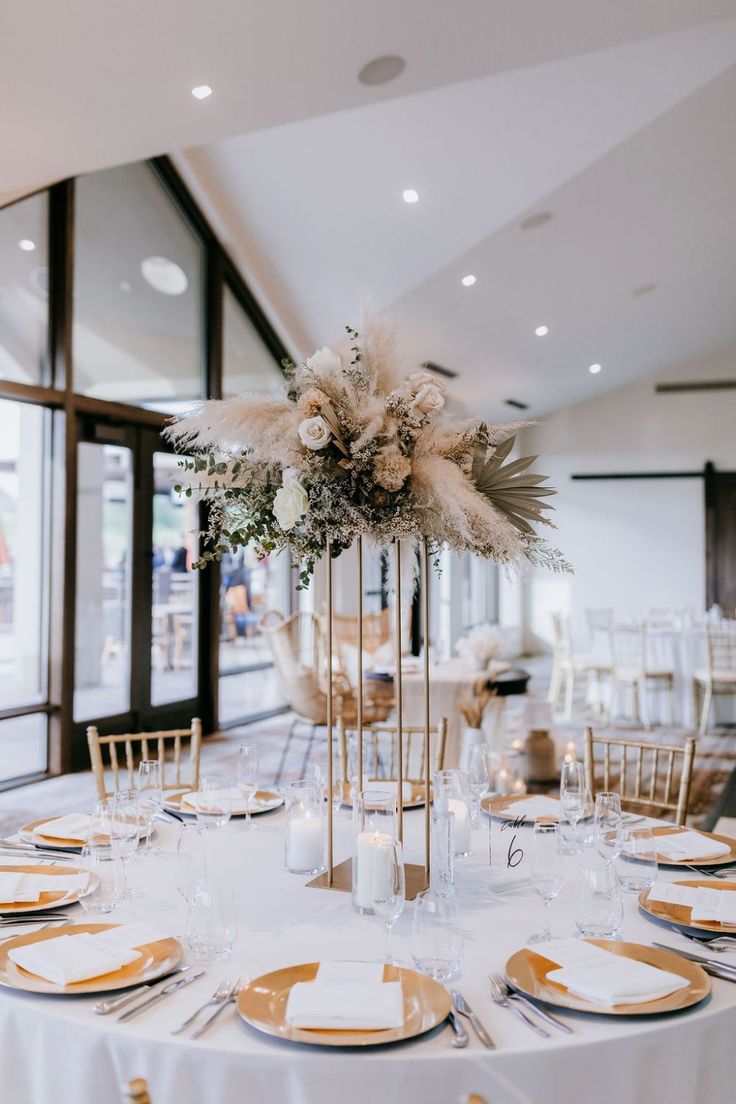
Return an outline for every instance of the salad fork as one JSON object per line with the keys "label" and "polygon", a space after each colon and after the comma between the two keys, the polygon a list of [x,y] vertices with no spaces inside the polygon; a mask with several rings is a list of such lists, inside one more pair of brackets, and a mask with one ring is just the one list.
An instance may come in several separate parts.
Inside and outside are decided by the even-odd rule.
{"label": "salad fork", "polygon": [[231,988],[230,983],[224,981],[219,984],[209,1000],[200,1006],[184,1021],[176,1028],[172,1030],[171,1034],[176,1035],[181,1033],[187,1029],[204,1010],[213,1005],[223,1005],[227,1000],[229,996]]}
{"label": "salad fork", "polygon": [[225,1000],[220,1003],[204,1022],[193,1031],[191,1037],[193,1039],[198,1039],[211,1027],[226,1007],[230,1004],[236,1002],[239,993],[248,983],[249,979],[244,976],[233,983]]}

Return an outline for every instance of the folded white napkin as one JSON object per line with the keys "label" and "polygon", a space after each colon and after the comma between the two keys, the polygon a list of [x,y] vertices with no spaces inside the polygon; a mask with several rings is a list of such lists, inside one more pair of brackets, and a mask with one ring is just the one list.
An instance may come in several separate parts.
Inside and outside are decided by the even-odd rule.
{"label": "folded white napkin", "polygon": [[136,960],[141,952],[135,948],[166,937],[141,922],[117,926],[96,934],[59,935],[47,940],[14,948],[8,951],[8,957],[18,966],[57,985],[63,986],[111,973]]}
{"label": "folded white napkin", "polygon": [[547,973],[547,979],[564,986],[577,995],[599,1003],[609,1005],[642,1003],[658,999],[690,984],[681,976],[638,961],[614,954],[584,941],[570,938],[536,945],[533,950],[551,961],[560,963],[561,968]]}
{"label": "folded white napkin", "polygon": [[[221,790],[213,790],[203,794],[200,790],[183,795],[182,802],[194,810],[198,809],[201,802],[204,807],[215,805],[221,801],[225,803],[229,801],[231,812],[237,814],[246,812],[249,805],[241,791],[236,787],[229,787]],[[254,808],[257,803],[254,799],[250,808]]]}
{"label": "folded white napkin", "polygon": [[78,840],[87,840],[91,823],[91,818],[88,814],[74,813],[59,818],[55,818],[36,827],[35,834],[51,838]]}
{"label": "folded white napkin", "polygon": [[695,831],[687,830],[678,833],[656,836],[655,843],[657,853],[675,861],[679,860],[702,859],[729,854],[731,849],[728,845],[707,837]]}
{"label": "folded white napkin", "polygon": [[525,816],[530,820],[542,816],[560,817],[560,804],[558,800],[543,796],[533,796],[511,804],[506,807],[504,811],[508,815],[516,817]]}
{"label": "folded white napkin", "polygon": [[[364,783],[364,791],[370,795],[382,792],[388,792],[396,795],[398,785],[397,781],[391,780],[382,780],[378,779],[369,781]],[[402,796],[404,802],[410,801],[413,794],[413,788],[411,783],[404,781],[402,784]]]}
{"label": "folded white napkin", "polygon": [[732,926],[736,925],[736,892],[725,890],[702,887],[696,891],[697,895],[695,900],[691,907],[691,921],[696,922],[717,922]]}
{"label": "folded white napkin", "polygon": [[69,875],[47,875],[0,872],[0,903],[4,904],[15,903],[37,903],[44,892],[65,892],[76,887],[78,877]]}
{"label": "folded white napkin", "polygon": [[400,982],[383,982],[383,964],[346,962],[321,963],[315,982],[298,983],[291,989],[286,1010],[286,1022],[292,1026],[304,1029],[375,1030],[402,1026],[404,1021],[402,988]]}

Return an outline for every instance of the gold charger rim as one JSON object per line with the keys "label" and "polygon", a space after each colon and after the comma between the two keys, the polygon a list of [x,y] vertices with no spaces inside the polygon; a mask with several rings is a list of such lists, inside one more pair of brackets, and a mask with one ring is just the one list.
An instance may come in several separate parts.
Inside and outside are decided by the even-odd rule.
{"label": "gold charger rim", "polygon": [[563,986],[547,981],[547,974],[560,966],[529,947],[521,948],[508,959],[505,966],[506,976],[513,987],[529,997],[554,1007],[564,1008],[596,1015],[615,1016],[646,1016],[679,1011],[699,1003],[709,995],[712,987],[710,978],[700,966],[672,952],[640,944],[607,939],[586,938],[584,941],[617,954],[667,970],[687,979],[690,985],[655,1000],[633,1004],[603,1005],[573,994]]}
{"label": "gold charger rim", "polygon": [[96,994],[134,987],[146,982],[155,980],[174,969],[182,961],[183,953],[181,945],[177,939],[170,937],[141,945],[140,957],[144,962],[135,961],[111,973],[94,978],[61,986],[30,973],[17,966],[8,959],[8,952],[15,947],[69,935],[87,933],[92,934],[120,926],[120,924],[100,922],[73,924],[52,930],[46,929],[8,939],[0,944],[0,987],[19,991],[50,995],[67,996]]}
{"label": "gold charger rim", "polygon": [[[5,917],[12,916],[20,916],[39,911],[44,911],[76,903],[80,896],[80,890],[76,888],[57,893],[61,894],[49,901],[42,899],[50,893],[45,891],[38,902],[32,903],[0,902],[0,915]],[[39,874],[55,876],[66,876],[79,874],[79,867],[74,867],[62,865],[53,866],[34,864],[0,865],[0,872]]]}
{"label": "gold charger rim", "polygon": [[706,866],[717,866],[736,863],[736,840],[726,836],[710,832],[702,831],[698,829],[688,829],[676,826],[661,826],[651,828],[654,837],[679,834],[688,830],[692,830],[706,838],[729,845],[731,852],[727,855],[704,857],[696,857],[685,859],[675,860],[666,857],[657,852],[657,860],[659,865],[677,867],[697,865]]}
{"label": "gold charger rim", "polygon": [[[425,804],[426,793],[424,783],[417,781],[407,780],[412,787],[412,797],[403,801],[403,810],[421,807]],[[353,803],[351,793],[352,788],[350,783],[342,783],[342,789],[341,802],[344,807],[353,808]],[[385,780],[389,783],[396,785],[395,780]],[[381,780],[370,779],[371,782],[377,782]],[[431,787],[430,789],[430,801],[432,800]]]}
{"label": "gold charger rim", "polygon": [[[538,796],[547,796],[549,795],[523,794],[499,795],[489,795],[481,799],[481,809],[490,816],[498,819],[509,820],[516,819],[513,814],[513,806],[521,801],[530,800]],[[533,825],[536,818],[526,817],[526,823]],[[553,812],[539,815],[556,816]],[[558,808],[557,819],[560,819],[561,813]]]}
{"label": "gold charger rim", "polygon": [[[41,846],[48,850],[59,849],[72,849],[80,850],[88,843],[87,839],[81,839],[77,837],[62,838],[45,836],[35,831],[38,826],[60,818],[47,816],[25,824],[18,830],[18,834],[23,842]],[[148,833],[146,825],[142,819],[138,821],[140,826],[139,841],[145,839]]]}
{"label": "gold charger rim", "polygon": [[[663,902],[649,900],[650,889],[645,889],[639,894],[638,901],[643,911],[657,919],[664,920],[679,927],[696,929],[716,933],[730,934],[736,932],[736,924],[725,924],[718,921],[695,921],[680,914],[685,913],[690,913],[690,909],[686,906]],[[690,879],[677,881],[672,884],[697,888],[705,888],[730,891],[736,891],[736,881],[725,882],[718,879],[704,879],[696,880]]]}
{"label": "gold charger rim", "polygon": [[[401,1042],[426,1033],[444,1021],[452,1008],[452,1000],[448,991],[438,982],[409,968],[384,965],[384,981],[401,980],[404,1005],[404,1023],[402,1027],[373,1030],[299,1029],[286,1024],[284,1015],[289,992],[296,982],[313,981],[320,966],[319,962],[296,964],[271,971],[254,978],[239,993],[236,1004],[238,1015],[257,1031],[306,1046],[347,1047],[366,1047]],[[416,1009],[410,1016],[407,1008],[418,998],[426,1005],[422,1016]],[[258,1005],[265,1005],[270,1015],[264,1017]]]}
{"label": "gold charger rim", "polygon": [[[191,793],[198,792],[190,789],[179,791],[166,795],[162,803],[164,809],[189,816],[196,817],[197,813],[196,809],[184,803],[183,798]],[[251,809],[251,817],[275,810],[284,804],[286,798],[272,790],[257,790],[255,796],[264,795],[267,801],[260,807]],[[233,812],[230,817],[245,817],[247,812]]]}

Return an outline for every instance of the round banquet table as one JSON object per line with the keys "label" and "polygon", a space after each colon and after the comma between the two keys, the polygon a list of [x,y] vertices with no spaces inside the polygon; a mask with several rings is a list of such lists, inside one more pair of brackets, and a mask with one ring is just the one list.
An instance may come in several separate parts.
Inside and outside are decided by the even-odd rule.
{"label": "round banquet table", "polygon": [[[258,1033],[229,1009],[199,1042],[171,1035],[171,1030],[210,995],[220,980],[261,973],[291,964],[330,959],[381,959],[384,931],[378,918],[358,916],[345,893],[305,887],[306,878],[284,870],[284,813],[261,815],[249,834],[238,819],[209,835],[211,864],[233,884],[239,911],[239,937],[231,959],[206,965],[207,975],[126,1024],[93,1014],[94,997],[46,997],[3,989],[0,993],[0,1066],[5,1098],[23,1104],[119,1104],[119,1084],[135,1076],[147,1077],[154,1104],[225,1104],[266,1100],[270,1104],[455,1104],[463,1094],[478,1092],[494,1104],[571,1104],[588,1099],[598,1104],[725,1104],[733,1102],[734,1044],[736,1037],[736,984],[712,978],[712,995],[695,1008],[671,1015],[623,1018],[560,1013],[575,1032],[569,1036],[552,1029],[550,1039],[540,1039],[508,1012],[490,1003],[486,978],[488,970],[502,970],[506,961],[542,923],[541,904],[528,885],[500,894],[490,884],[487,819],[473,834],[474,855],[458,866],[458,899],[466,943],[462,976],[455,982],[495,1039],[498,1050],[486,1051],[472,1034],[466,1050],[452,1049],[449,1026],[398,1045],[351,1051],[301,1046]],[[142,919],[175,933],[182,931],[186,912],[175,890],[176,863],[162,854],[131,863],[131,883],[165,907],[141,900],[121,906],[110,920]],[[641,915],[635,897],[626,895],[622,937],[629,941],[687,947],[685,939]],[[574,860],[570,859],[564,889],[550,909],[554,934],[572,935]],[[393,952],[400,961],[410,962],[412,904],[397,925]],[[349,855],[351,816],[343,811],[336,818],[336,859]],[[404,816],[408,859],[423,830],[423,812],[417,809]],[[156,843],[166,852],[175,848],[179,826],[160,823]],[[662,869],[660,877],[673,880],[684,873]],[[722,957],[736,963],[736,953]]]}

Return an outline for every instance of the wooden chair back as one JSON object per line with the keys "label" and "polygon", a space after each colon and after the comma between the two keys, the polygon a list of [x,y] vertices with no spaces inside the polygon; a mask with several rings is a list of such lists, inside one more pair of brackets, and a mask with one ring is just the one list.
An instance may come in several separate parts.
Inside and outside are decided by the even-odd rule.
{"label": "wooden chair back", "polygon": [[260,620],[259,627],[270,648],[283,694],[293,711],[317,724],[324,724],[326,719],[326,695],[323,683],[323,674],[325,670],[325,649],[318,619],[312,612],[298,612],[285,619],[280,614],[270,611]]}
{"label": "wooden chair back", "polygon": [[[392,640],[393,626],[393,612],[387,608],[375,613],[364,613],[363,620],[363,650],[372,654],[382,645]],[[337,650],[346,644],[357,649],[358,643],[358,616],[339,614],[333,614],[333,641]]]}
{"label": "wooden chair back", "polygon": [[[398,773],[398,728],[394,725],[382,723],[371,723],[363,726],[364,756],[364,767],[368,781],[381,780],[396,781]],[[424,725],[402,726],[403,750],[403,772],[405,781],[425,783],[427,771],[424,743]],[[436,771],[444,769],[447,735],[447,719],[442,717],[436,726],[430,727],[430,775]],[[347,728],[342,718],[337,719],[337,729],[343,782],[350,783],[349,754]],[[357,732],[354,737],[357,744]]]}
{"label": "wooden chair back", "polygon": [[[620,794],[622,805],[647,806],[651,811],[649,815],[662,815],[682,826],[686,823],[696,744],[695,737],[687,737],[683,746],[678,746],[605,737],[594,737],[591,727],[585,729],[584,752],[584,766],[586,783],[594,798],[597,790],[614,790]],[[602,785],[597,785],[597,776],[601,777]]]}
{"label": "wooden chair back", "polygon": [[151,1098],[146,1080],[142,1078],[135,1078],[122,1086],[122,1104],[152,1104]]}
{"label": "wooden chair back", "polygon": [[[157,759],[162,765],[162,784],[164,789],[197,789],[199,784],[202,727],[200,718],[193,718],[190,729],[178,729],[155,732],[101,736],[96,726],[92,725],[86,729],[91,763],[99,798],[103,799],[120,789],[134,789],[136,784],[136,773],[138,762],[142,759]],[[112,778],[112,789],[106,788],[106,774],[108,770]],[[105,766],[103,748],[108,750],[109,766]],[[189,746],[188,755],[182,753],[187,742]],[[174,752],[171,761],[167,760],[167,752]],[[120,780],[127,771],[127,782]],[[170,765],[174,770],[167,770]]]}

